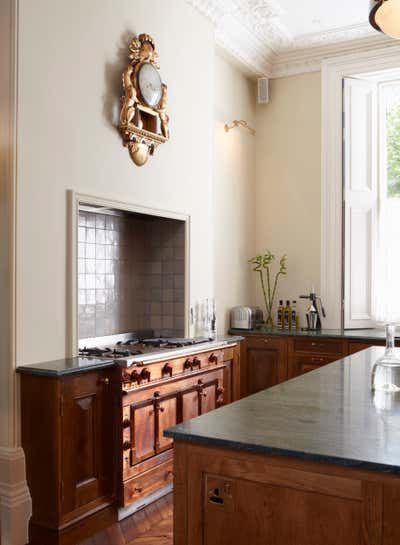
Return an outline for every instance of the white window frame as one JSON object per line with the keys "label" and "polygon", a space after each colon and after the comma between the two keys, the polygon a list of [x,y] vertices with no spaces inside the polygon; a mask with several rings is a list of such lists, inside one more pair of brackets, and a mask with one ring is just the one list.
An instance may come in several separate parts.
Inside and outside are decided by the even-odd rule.
{"label": "white window frame", "polygon": [[327,329],[339,329],[343,327],[343,245],[342,241],[343,233],[342,213],[343,201],[343,143],[342,134],[343,128],[342,121],[343,103],[342,92],[343,78],[356,75],[386,70],[392,70],[400,68],[400,46],[396,44],[371,52],[358,52],[354,54],[325,60],[322,64],[322,199],[321,205],[322,209],[321,242],[321,295],[324,301],[327,312],[327,317],[324,321],[323,327]]}

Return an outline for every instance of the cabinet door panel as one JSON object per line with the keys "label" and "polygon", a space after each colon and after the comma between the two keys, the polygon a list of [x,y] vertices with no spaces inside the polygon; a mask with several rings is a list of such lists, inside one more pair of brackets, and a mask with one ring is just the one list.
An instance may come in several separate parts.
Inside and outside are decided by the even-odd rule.
{"label": "cabinet door panel", "polygon": [[183,422],[199,416],[200,412],[198,388],[191,388],[181,392],[182,412],[182,420]]}
{"label": "cabinet door panel", "polygon": [[201,414],[204,414],[213,410],[217,408],[218,404],[218,395],[219,381],[222,385],[222,375],[220,380],[216,379],[212,381],[204,383],[199,393],[201,401]]}
{"label": "cabinet door panel", "polygon": [[246,370],[247,396],[273,386],[287,379],[287,361],[286,354],[287,352],[285,339],[270,337],[262,337],[258,338],[251,338],[247,339],[246,361]]}
{"label": "cabinet door panel", "polygon": [[156,454],[155,445],[155,432],[156,428],[155,423],[155,417],[154,402],[152,398],[139,403],[131,405],[131,432],[132,442],[131,446],[132,450],[132,465],[137,463]]}
{"label": "cabinet door panel", "polygon": [[157,436],[156,449],[158,453],[168,448],[172,447],[173,440],[163,436],[164,431],[170,427],[175,426],[178,422],[178,399],[176,394],[158,398],[156,402],[157,426]]}
{"label": "cabinet door panel", "polygon": [[104,372],[81,375],[64,380],[63,389],[61,426],[62,448],[62,513],[70,518],[75,513],[87,505],[100,500],[113,493],[114,474],[114,456],[116,441],[115,429],[113,424],[114,408],[111,380]]}

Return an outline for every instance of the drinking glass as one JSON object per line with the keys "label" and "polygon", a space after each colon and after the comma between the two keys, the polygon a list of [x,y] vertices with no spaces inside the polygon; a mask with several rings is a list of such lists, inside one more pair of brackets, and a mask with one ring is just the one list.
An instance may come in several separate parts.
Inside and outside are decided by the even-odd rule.
{"label": "drinking glass", "polygon": [[372,373],[372,389],[375,391],[379,391],[389,393],[395,393],[400,392],[400,350],[395,348],[395,342],[396,324],[386,324],[386,349],[384,355],[375,362]]}

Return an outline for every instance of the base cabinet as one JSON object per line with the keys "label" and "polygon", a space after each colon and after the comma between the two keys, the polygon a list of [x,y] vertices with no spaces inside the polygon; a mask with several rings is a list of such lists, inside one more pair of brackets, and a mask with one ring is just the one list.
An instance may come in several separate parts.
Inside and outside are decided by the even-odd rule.
{"label": "base cabinet", "polygon": [[244,385],[248,396],[275,385],[287,379],[287,349],[285,339],[277,337],[252,337],[246,339],[246,363],[244,381]]}
{"label": "base cabinet", "polygon": [[54,378],[26,375],[21,376],[22,445],[26,456],[27,479],[33,501],[33,510],[29,528],[30,545],[44,545],[56,543],[62,545],[75,544],[77,540],[91,534],[93,527],[98,528],[109,525],[115,519],[113,506],[116,498],[116,459],[118,440],[115,426],[118,398],[116,394],[118,376],[115,370],[111,369],[59,378]]}
{"label": "base cabinet", "polygon": [[324,366],[341,358],[358,352],[372,346],[385,346],[385,341],[363,341],[338,338],[325,338],[297,336],[285,336],[262,334],[257,335],[249,333],[241,344],[241,398],[250,395]]}

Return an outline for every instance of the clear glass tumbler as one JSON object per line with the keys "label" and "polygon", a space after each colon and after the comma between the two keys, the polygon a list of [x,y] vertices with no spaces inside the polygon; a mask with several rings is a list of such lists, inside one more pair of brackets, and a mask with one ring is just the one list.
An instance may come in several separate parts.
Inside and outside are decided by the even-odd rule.
{"label": "clear glass tumbler", "polygon": [[384,355],[375,362],[372,373],[372,390],[390,393],[400,392],[400,349],[395,349],[395,342],[396,324],[386,324],[386,349]]}

